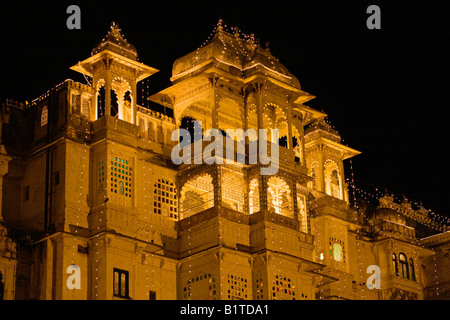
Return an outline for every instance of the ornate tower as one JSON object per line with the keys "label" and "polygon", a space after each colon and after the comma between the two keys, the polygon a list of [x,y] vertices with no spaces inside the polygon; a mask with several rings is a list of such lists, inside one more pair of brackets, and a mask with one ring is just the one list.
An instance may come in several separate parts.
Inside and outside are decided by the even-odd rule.
{"label": "ornate tower", "polygon": [[[150,97],[151,100],[173,109],[177,128],[195,120],[201,121],[203,131],[213,128],[222,130],[226,144],[245,141],[245,164],[235,162],[186,164],[180,165],[177,175],[177,187],[179,191],[180,283],[179,291],[181,299],[238,299],[242,298],[265,299],[295,298],[296,290],[267,290],[269,284],[283,282],[282,278],[286,278],[285,286],[299,286],[304,282],[305,296],[312,296],[311,275],[303,272],[314,266],[299,257],[298,247],[304,248],[304,257],[309,255],[312,261],[312,237],[309,233],[306,183],[309,179],[306,167],[303,127],[324,114],[303,104],[315,97],[302,90],[298,79],[272,55],[268,47],[262,48],[251,35],[244,35],[236,28],[229,33],[220,20],[213,37],[206,45],[174,61],[171,80],[173,85]],[[249,164],[249,144],[262,141],[267,144],[280,143],[278,172],[274,175],[260,175],[261,163]],[[278,269],[282,263],[302,272],[296,273],[283,272]],[[229,128],[235,130],[235,137],[230,136],[226,133]],[[259,136],[260,129],[265,129],[267,137]]]}
{"label": "ornate tower", "polygon": [[315,199],[309,203],[313,211],[311,222],[312,231],[315,236],[315,260],[328,266],[322,270],[325,274],[340,280],[330,282],[322,286],[318,296],[322,299],[337,296],[353,300],[355,292],[351,290],[355,272],[352,268],[358,259],[348,253],[361,249],[354,246],[356,242],[356,235],[348,230],[357,230],[355,222],[350,217],[350,210],[347,187],[345,181],[343,161],[361,153],[342,144],[340,135],[322,118],[310,125],[305,131],[305,138],[306,160],[309,176],[313,178],[308,185]]}
{"label": "ornate tower", "polygon": [[96,47],[92,51],[91,57],[71,67],[72,70],[76,71],[88,76],[92,77],[92,85],[96,93],[95,108],[91,108],[90,118],[91,122],[105,115],[111,115],[136,125],[137,106],[136,103],[136,86],[138,82],[150,76],[158,71],[158,70],[137,61],[137,51],[135,47],[125,40],[118,25],[113,22],[108,33]]}
{"label": "ornate tower", "polygon": [[340,134],[335,130],[322,118],[314,122],[305,132],[306,159],[309,175],[314,179],[308,184],[311,188],[344,201],[348,202],[348,190],[345,184],[345,179],[343,161],[356,155],[360,154],[360,152],[342,144]]}

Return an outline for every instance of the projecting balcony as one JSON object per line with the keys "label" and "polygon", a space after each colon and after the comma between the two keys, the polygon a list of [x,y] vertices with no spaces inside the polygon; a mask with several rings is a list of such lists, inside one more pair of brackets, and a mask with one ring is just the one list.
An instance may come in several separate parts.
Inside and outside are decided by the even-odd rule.
{"label": "projecting balcony", "polygon": [[[231,138],[224,136],[222,141],[213,148],[216,142],[213,137],[211,141],[199,140],[192,143],[188,146],[184,147],[183,151],[190,152],[190,158],[181,160],[180,171],[191,164],[212,163],[216,161],[220,164],[229,163],[251,165],[260,165],[263,167],[276,167],[280,170],[295,172],[302,174],[307,175],[307,168],[291,149],[266,141],[265,151],[262,143],[254,141],[243,143]],[[179,154],[185,155],[181,150]],[[274,152],[278,149],[278,153]]]}
{"label": "projecting balcony", "polygon": [[255,253],[264,250],[280,252],[301,258],[308,257],[313,247],[314,236],[303,232],[299,231],[300,221],[265,210],[248,215],[228,208],[220,207],[212,207],[176,222],[180,241],[179,254],[183,257],[220,245],[222,247],[249,253]]}
{"label": "projecting balcony", "polygon": [[[300,228],[300,221],[266,210],[259,211],[250,215],[227,208],[223,207],[211,207],[178,221],[178,231],[184,231],[201,223],[218,217],[227,219],[227,220],[244,225],[254,225],[260,222],[265,221],[280,225],[280,226],[289,228],[298,232]],[[304,241],[309,242],[311,235],[302,232]]]}
{"label": "projecting balcony", "polygon": [[124,139],[127,137],[131,137],[135,139],[137,136],[138,130],[138,126],[124,120],[121,120],[115,117],[105,115],[92,123],[93,141],[99,140],[106,137],[109,138],[113,138],[119,140]]}

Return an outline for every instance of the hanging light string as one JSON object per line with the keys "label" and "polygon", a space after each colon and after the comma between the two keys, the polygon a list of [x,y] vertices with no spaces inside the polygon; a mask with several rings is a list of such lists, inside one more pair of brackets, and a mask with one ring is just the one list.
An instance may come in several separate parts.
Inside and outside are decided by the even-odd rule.
{"label": "hanging light string", "polygon": [[394,203],[405,201],[405,200],[412,205],[411,207],[414,211],[414,208],[426,210],[430,219],[435,222],[444,226],[448,226],[450,223],[450,217],[440,215],[434,212],[430,209],[424,208],[421,201],[414,200],[408,197],[389,191],[386,187],[382,192],[383,189],[362,181],[356,180],[359,183],[373,189],[369,191],[365,188],[357,187],[354,181],[348,179],[347,182],[352,189],[355,194],[358,194],[358,197],[376,205],[379,205],[379,200],[387,195],[388,195],[394,198]]}
{"label": "hanging light string", "polygon": [[[91,87],[92,87],[92,83],[85,74],[85,73],[82,72],[83,76],[84,76],[85,80],[86,81],[88,86]],[[80,68],[81,70],[82,68],[81,63],[79,60],[78,64]]]}
{"label": "hanging light string", "polygon": [[[361,211],[358,205],[357,196],[366,200],[370,200],[366,198],[371,197],[372,203],[374,200],[379,207],[380,203],[380,199],[390,193],[386,188],[384,193],[381,188],[358,180],[361,183],[371,187],[375,191],[370,192],[365,189],[356,187],[352,159],[350,159],[350,166],[351,174],[350,179],[347,179],[347,184],[352,188],[354,205],[357,213],[355,220],[358,224],[358,217],[363,217],[363,222],[368,220],[364,211]],[[420,221],[419,222],[439,231],[443,231],[450,229],[447,227],[442,228],[442,224],[449,224],[450,218],[448,217],[441,216],[429,210],[427,210],[430,222]],[[357,229],[356,233],[357,257],[360,277],[360,281],[363,281],[365,275],[362,266],[361,248],[360,248],[364,241],[364,237],[361,233],[362,229]],[[425,244],[414,236],[413,235],[405,234],[404,236],[413,244],[419,247],[426,248]],[[425,210],[423,207],[421,202],[409,199],[409,203],[413,204],[420,209]],[[399,213],[408,209],[399,207],[399,205],[392,203],[393,209]],[[435,276],[436,286],[435,293],[438,297],[440,293],[439,286],[439,282],[437,276]],[[360,291],[360,298],[364,299],[369,292],[363,288]],[[331,133],[330,127],[337,132],[333,125],[329,122],[329,118],[324,121],[330,126],[326,129]],[[406,198],[403,194],[401,197],[397,194],[390,192],[392,197],[396,196],[401,199],[406,200]],[[383,236],[389,237],[392,235],[382,230],[378,232]],[[434,267],[435,275],[437,275],[437,266],[435,262]],[[436,228],[436,224],[440,224],[440,227]],[[436,251],[432,248],[428,248],[434,252]],[[436,262],[436,256],[432,257]],[[345,144],[343,139],[341,138],[342,143]],[[396,248],[396,241],[394,245]],[[412,215],[413,218],[416,215]]]}
{"label": "hanging light string", "polygon": [[[405,196],[404,194],[401,195],[397,193],[389,191],[385,188],[381,188],[374,185],[356,179],[358,182],[363,184],[368,187],[371,187],[375,191],[369,191],[366,189],[356,187],[352,159],[350,159],[351,173],[351,180],[347,178],[347,183],[352,189],[354,200],[356,206],[356,193],[365,200],[375,200],[377,203],[383,197],[387,194],[389,194],[393,197],[402,201],[407,199],[409,203],[410,203],[417,208],[422,209],[428,211],[430,217],[438,223],[446,225],[450,225],[450,217],[446,216],[440,215],[430,209],[424,208],[422,202]],[[335,134],[329,129],[332,129],[340,134],[332,124],[328,117],[324,117],[324,121],[330,126],[325,128],[331,134]],[[345,142],[341,136],[341,143],[346,146],[348,146]],[[366,198],[370,196],[370,199]],[[381,190],[385,190],[384,192]]]}

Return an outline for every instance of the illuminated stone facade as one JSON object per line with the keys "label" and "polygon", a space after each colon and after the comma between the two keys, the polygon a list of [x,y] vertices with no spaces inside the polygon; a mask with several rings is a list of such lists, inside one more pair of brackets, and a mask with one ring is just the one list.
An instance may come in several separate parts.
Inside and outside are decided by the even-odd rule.
{"label": "illuminated stone facade", "polygon": [[[327,115],[304,104],[315,97],[302,90],[299,81],[273,56],[268,48],[263,49],[252,36],[226,31],[220,20],[211,40],[197,50],[176,60],[173,65],[172,86],[148,98],[173,110],[173,118],[137,105],[137,83],[159,71],[138,61],[136,48],[126,41],[115,24],[89,57],[71,68],[92,79],[91,87],[68,79],[30,103],[22,104],[8,101],[2,105],[2,151],[0,157],[3,197],[0,224],[0,271],[3,277],[5,299],[369,299],[432,299],[449,298],[448,228],[430,219],[424,209],[413,210],[409,203],[397,204],[387,195],[373,211],[363,202],[352,203],[345,178],[343,161],[360,153],[343,144],[339,135],[324,119]],[[174,164],[171,159],[172,148],[179,142],[171,140],[172,131],[193,120],[202,121],[202,129],[267,129],[269,142],[281,142],[277,175],[260,175],[261,164]],[[68,289],[66,268],[74,263],[80,268],[81,289]],[[380,266],[381,289],[370,289],[366,286],[369,265]],[[250,134],[246,139],[247,145],[259,137]]]}

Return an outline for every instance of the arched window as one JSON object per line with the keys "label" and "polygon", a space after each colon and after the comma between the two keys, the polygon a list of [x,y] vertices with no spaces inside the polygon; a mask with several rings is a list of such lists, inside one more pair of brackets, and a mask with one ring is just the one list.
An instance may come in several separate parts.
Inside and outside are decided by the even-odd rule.
{"label": "arched window", "polygon": [[105,89],[103,85],[98,89],[97,102],[97,120],[105,115]]}
{"label": "arched window", "polygon": [[[131,163],[129,164],[127,160],[116,157],[111,158],[110,180],[111,188],[111,192],[120,194],[132,198],[132,168]],[[99,166],[105,164],[99,164]]]}
{"label": "arched window", "polygon": [[342,191],[340,175],[339,170],[337,165],[334,161],[330,160],[328,160],[325,164],[324,168],[325,188],[325,192],[329,195],[337,198],[342,199]]}
{"label": "arched window", "polygon": [[119,186],[118,193],[122,195],[124,195],[124,186],[123,181],[119,181]]}
{"label": "arched window", "polygon": [[336,261],[341,261],[342,259],[342,248],[339,243],[334,243],[332,248],[333,252],[333,259]]}
{"label": "arched window", "polygon": [[338,172],[337,170],[333,170],[330,176],[331,196],[335,197],[340,198],[340,185],[339,181]]}
{"label": "arched window", "polygon": [[119,112],[118,97],[118,96],[115,90],[113,89],[111,89],[110,94],[110,104],[111,110],[110,108],[110,113],[112,117],[118,117]]}
{"label": "arched window", "polygon": [[402,275],[403,278],[405,278],[409,279],[409,271],[407,259],[405,254],[404,253],[400,253],[399,256],[399,261],[401,265]]}
{"label": "arched window", "polygon": [[292,148],[294,152],[295,156],[295,162],[300,162],[301,160],[301,155],[299,139],[295,136],[293,136],[292,139]]}
{"label": "arched window", "polygon": [[332,260],[343,262],[345,261],[345,252],[344,243],[342,240],[334,238],[329,238],[329,242],[330,258]]}
{"label": "arched window", "polygon": [[125,92],[124,97],[124,101],[126,101],[130,103],[131,103],[131,90],[130,92],[129,90]]}
{"label": "arched window", "polygon": [[395,253],[393,253],[392,256],[393,268],[394,274],[398,276],[399,272],[398,274],[398,262],[397,257]]}
{"label": "arched window", "polygon": [[212,177],[208,174],[203,174],[190,179],[182,187],[180,193],[180,219],[186,218],[204,210],[214,207],[214,190],[213,181]]}
{"label": "arched window", "polygon": [[122,120],[124,120],[128,122],[131,122],[131,115],[132,111],[131,109],[132,101],[133,97],[130,90],[128,90],[124,93],[123,100],[123,104],[122,115]]}
{"label": "arched window", "polygon": [[292,201],[291,192],[289,186],[284,179],[277,177],[272,177],[268,180],[267,197],[267,202],[269,210],[282,215],[292,218],[294,217],[292,207]]}
{"label": "arched window", "polygon": [[245,182],[243,177],[239,173],[226,170],[224,170],[221,177],[222,183],[221,187],[222,199],[222,206],[237,211],[243,212],[243,209],[245,200],[244,192],[245,186]]}
{"label": "arched window", "polygon": [[297,162],[301,162],[304,156],[303,155],[303,151],[302,149],[300,136],[301,136],[296,126],[296,125],[293,124],[292,127],[292,150],[294,151],[295,157],[295,161]]}
{"label": "arched window", "polygon": [[416,281],[415,274],[414,262],[412,258],[410,258],[409,261],[410,270],[411,280],[412,280]]}

